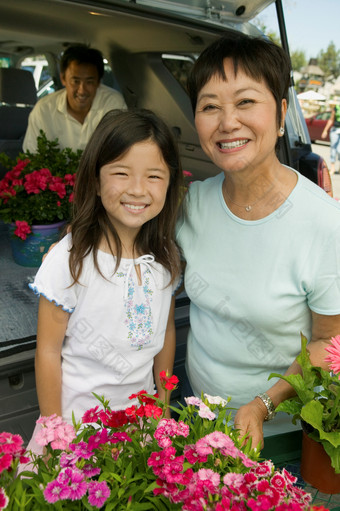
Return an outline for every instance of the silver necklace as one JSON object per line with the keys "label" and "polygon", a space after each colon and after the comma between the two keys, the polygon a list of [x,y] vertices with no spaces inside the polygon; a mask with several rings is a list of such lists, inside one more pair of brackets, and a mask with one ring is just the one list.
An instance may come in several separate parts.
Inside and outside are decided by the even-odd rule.
{"label": "silver necklace", "polygon": [[227,191],[226,186],[224,186],[224,190],[228,198],[232,203],[241,208],[244,208],[246,212],[250,212],[255,205],[263,199],[263,197],[262,197],[256,201],[254,203],[245,205],[241,205],[231,199],[231,198]]}

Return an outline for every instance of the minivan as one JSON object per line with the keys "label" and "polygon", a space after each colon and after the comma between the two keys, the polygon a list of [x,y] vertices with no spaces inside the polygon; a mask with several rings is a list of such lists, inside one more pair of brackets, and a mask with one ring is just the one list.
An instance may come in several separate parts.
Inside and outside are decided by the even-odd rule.
{"label": "minivan", "polygon": [[[61,88],[58,64],[60,56],[68,45],[74,43],[86,43],[101,50],[107,62],[105,83],[121,91],[129,107],[142,107],[152,109],[166,120],[177,137],[183,168],[192,173],[194,179],[202,180],[219,172],[205,155],[200,147],[195,129],[193,114],[185,86],[186,76],[200,52],[217,37],[226,32],[240,31],[251,36],[263,35],[251,20],[274,0],[86,0],[0,0],[1,17],[0,32],[0,61],[11,67],[21,68],[38,56],[43,59],[51,91]],[[22,434],[26,441],[30,438],[38,412],[34,373],[34,360],[37,308],[37,299],[27,287],[38,269],[17,266],[11,258],[6,225],[0,224],[1,303],[0,358],[0,429]],[[292,83],[284,140],[279,157],[281,161],[293,167],[331,194],[331,183],[327,167],[323,159],[312,152],[310,137]],[[189,300],[183,293],[177,298],[176,311],[177,344],[175,374],[180,378],[183,371],[189,316]],[[8,151],[13,157],[19,152],[26,127],[23,123],[21,135],[14,141],[7,137],[6,126],[1,126],[0,151]],[[288,46],[281,0],[275,1],[283,49],[288,50]],[[0,114],[7,105],[1,96]],[[17,89],[20,104],[20,83]]]}

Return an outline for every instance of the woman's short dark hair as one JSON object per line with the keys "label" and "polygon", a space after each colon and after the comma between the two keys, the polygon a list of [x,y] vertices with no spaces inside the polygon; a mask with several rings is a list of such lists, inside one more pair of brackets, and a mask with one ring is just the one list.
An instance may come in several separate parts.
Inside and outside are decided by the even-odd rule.
{"label": "woman's short dark hair", "polygon": [[180,272],[180,264],[177,247],[175,243],[175,228],[180,200],[181,190],[183,183],[183,175],[176,141],[170,129],[163,120],[147,109],[138,109],[126,111],[118,110],[109,111],[101,120],[89,141],[81,158],[75,186],[74,215],[72,223],[72,231],[73,245],[70,256],[70,264],[71,274],[75,281],[79,279],[82,267],[82,259],[93,249],[95,267],[100,271],[97,261],[97,251],[103,235],[110,246],[111,235],[115,242],[117,262],[116,268],[118,268],[122,253],[120,240],[104,209],[101,199],[97,194],[101,168],[125,154],[134,144],[146,141],[152,141],[157,145],[170,172],[170,180],[163,209],[156,217],[143,224],[135,240],[135,249],[140,255],[150,253],[169,271],[173,280]]}
{"label": "woman's short dark hair", "polygon": [[100,51],[96,49],[91,48],[87,45],[83,44],[79,44],[77,45],[69,46],[64,52],[61,58],[60,63],[60,68],[61,74],[65,74],[66,70],[73,60],[79,64],[92,64],[97,68],[99,80],[103,77],[104,73],[104,64],[103,57]]}
{"label": "woman's short dark hair", "polygon": [[232,35],[225,35],[215,41],[204,50],[198,58],[188,78],[188,91],[194,113],[196,108],[198,94],[203,87],[214,75],[218,75],[223,80],[227,80],[224,68],[224,59],[229,58],[233,60],[235,75],[240,69],[256,81],[264,80],[275,99],[277,110],[277,122],[279,127],[281,123],[281,109],[282,99],[288,100],[288,90],[290,82],[290,72],[291,68],[289,58],[283,49],[271,41],[263,38],[253,38],[243,34],[234,34]]}

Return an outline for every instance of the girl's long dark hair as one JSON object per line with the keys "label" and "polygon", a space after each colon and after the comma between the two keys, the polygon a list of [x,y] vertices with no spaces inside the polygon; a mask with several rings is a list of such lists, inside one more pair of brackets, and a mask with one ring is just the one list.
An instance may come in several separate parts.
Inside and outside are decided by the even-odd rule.
{"label": "girl's long dark hair", "polygon": [[[127,152],[134,144],[150,140],[158,146],[170,172],[170,180],[164,207],[158,216],[143,224],[135,240],[134,249],[137,255],[150,253],[154,255],[156,261],[163,265],[170,273],[172,283],[180,272],[180,264],[177,246],[175,242],[175,226],[178,212],[183,175],[180,162],[177,145],[169,128],[162,120],[149,110],[142,109],[126,111],[114,110],[107,113],[101,120],[89,141],[81,159],[76,181],[73,219],[71,224],[72,236],[72,244],[69,261],[70,271],[74,282],[78,282],[83,268],[83,260],[92,250],[95,268],[101,273],[98,263],[97,255],[100,242],[104,235],[113,256],[117,256],[116,269],[118,268],[122,254],[121,242],[115,229],[109,220],[100,198],[97,194],[100,171],[101,167],[115,160]],[[110,237],[114,239],[116,254],[110,242]]]}

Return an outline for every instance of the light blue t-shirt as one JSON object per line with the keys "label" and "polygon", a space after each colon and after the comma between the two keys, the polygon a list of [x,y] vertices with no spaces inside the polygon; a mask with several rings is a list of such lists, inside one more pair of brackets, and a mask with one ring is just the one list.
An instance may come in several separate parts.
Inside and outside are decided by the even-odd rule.
{"label": "light blue t-shirt", "polygon": [[[284,373],[301,350],[300,331],[310,340],[311,332],[311,311],[325,315],[340,315],[340,205],[320,188],[299,174],[297,184],[286,201],[270,215],[257,221],[243,220],[233,214],[226,205],[222,193],[223,173],[202,182],[192,182],[186,201],[186,213],[178,223],[177,238],[186,261],[185,288],[190,300],[190,330],[187,349],[187,373],[195,394],[199,396],[202,392],[223,397],[232,396],[231,405],[237,408],[253,399],[257,393],[266,391],[275,383],[275,379],[268,381],[269,374],[273,372]],[[276,419],[265,426],[277,433]],[[291,424],[291,417],[285,415],[287,424]]]}

